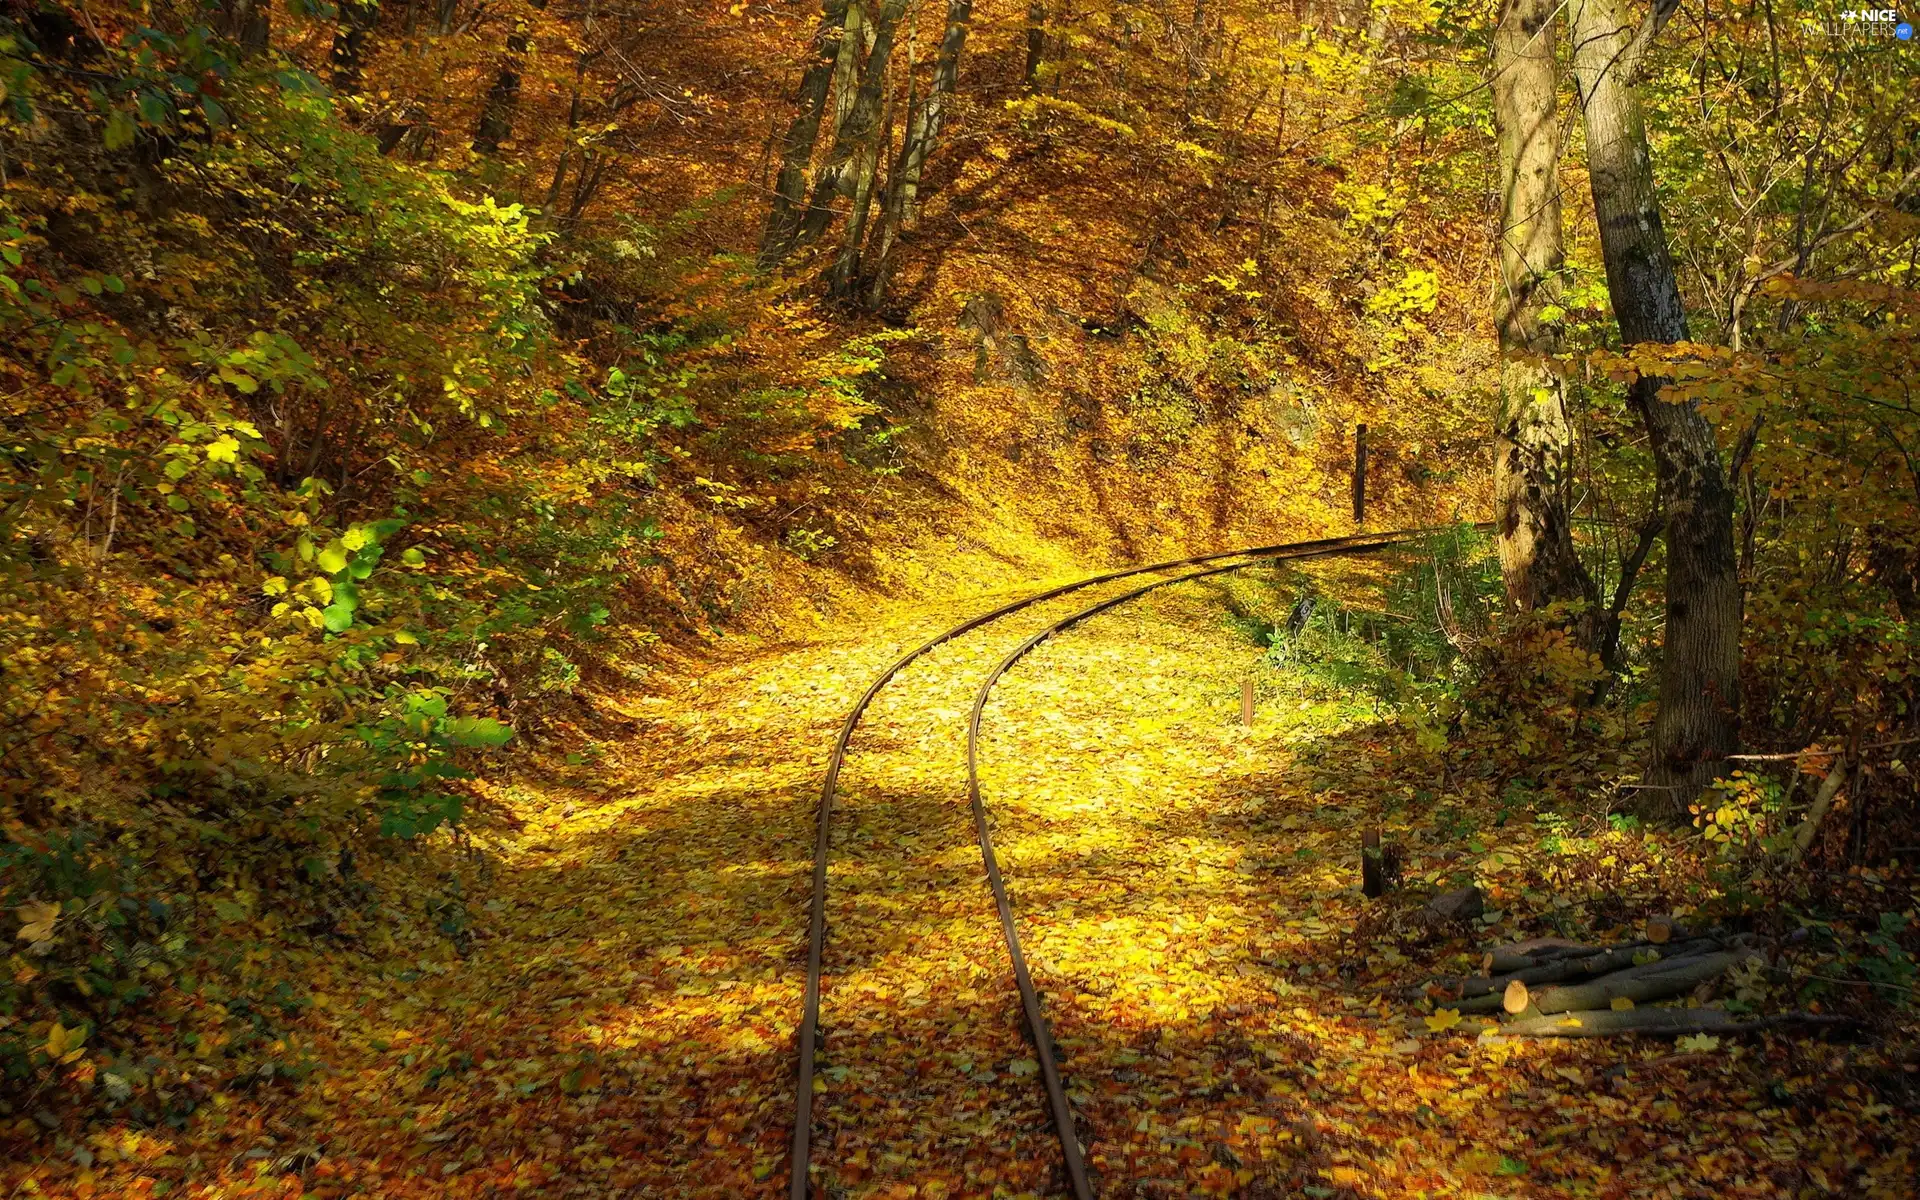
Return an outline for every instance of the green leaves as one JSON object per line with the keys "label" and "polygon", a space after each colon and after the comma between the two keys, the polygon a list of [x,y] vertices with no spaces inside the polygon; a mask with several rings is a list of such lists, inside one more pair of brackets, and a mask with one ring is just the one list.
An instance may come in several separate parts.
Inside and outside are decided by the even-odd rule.
{"label": "green leaves", "polygon": [[[351,628],[363,603],[359,584],[370,579],[384,553],[383,540],[406,526],[404,521],[393,519],[353,525],[318,549],[309,535],[302,533],[295,542],[295,554],[300,561],[312,563],[322,574],[310,577],[297,593],[321,607],[318,617],[319,627],[330,633],[339,634]],[[424,565],[424,554],[412,548],[403,556],[410,565]]]}
{"label": "green leaves", "polygon": [[490,718],[459,718],[446,722],[444,727],[445,735],[449,743],[456,746],[478,748],[497,748],[506,744],[514,735],[512,728],[497,720]]}
{"label": "green leaves", "polygon": [[356,605],[337,601],[322,610],[324,628],[331,633],[342,633],[351,626]]}
{"label": "green leaves", "polygon": [[451,752],[461,749],[490,750],[504,746],[515,734],[509,725],[489,717],[450,717],[445,689],[430,688],[409,690],[391,689],[388,694],[389,716],[359,732],[370,749],[401,764],[383,778],[381,792],[381,830],[387,837],[413,838],[460,819],[462,808],[460,798],[438,790],[443,781],[466,777],[467,772],[452,761]]}
{"label": "green leaves", "polygon": [[136,127],[131,116],[123,110],[116,109],[109,114],[103,130],[103,142],[108,151],[119,151],[131,145],[136,133]]}

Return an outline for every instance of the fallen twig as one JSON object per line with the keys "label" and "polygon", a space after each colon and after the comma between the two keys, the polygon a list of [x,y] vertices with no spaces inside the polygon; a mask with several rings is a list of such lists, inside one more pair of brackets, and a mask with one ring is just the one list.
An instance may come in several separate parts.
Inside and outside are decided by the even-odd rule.
{"label": "fallen twig", "polygon": [[1823,781],[1804,819],[1796,831],[1788,857],[1789,864],[1797,864],[1809,849],[1820,825],[1829,810],[1845,779],[1849,765],[1846,755],[1836,755],[1832,769]]}
{"label": "fallen twig", "polygon": [[[1842,751],[1812,746],[1797,752],[1761,754],[1733,754],[1725,757],[1739,761],[1787,761],[1812,756],[1836,755]],[[1858,751],[1893,748],[1920,742],[1920,738],[1903,738],[1858,746]]]}

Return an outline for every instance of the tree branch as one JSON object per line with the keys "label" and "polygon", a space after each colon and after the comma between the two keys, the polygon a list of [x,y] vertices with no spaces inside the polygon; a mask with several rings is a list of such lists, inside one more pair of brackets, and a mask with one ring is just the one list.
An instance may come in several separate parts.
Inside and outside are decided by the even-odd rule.
{"label": "tree branch", "polygon": [[1620,56],[1619,63],[1625,71],[1626,83],[1636,83],[1641,77],[1646,51],[1679,7],[1679,0],[1655,0],[1651,7]]}

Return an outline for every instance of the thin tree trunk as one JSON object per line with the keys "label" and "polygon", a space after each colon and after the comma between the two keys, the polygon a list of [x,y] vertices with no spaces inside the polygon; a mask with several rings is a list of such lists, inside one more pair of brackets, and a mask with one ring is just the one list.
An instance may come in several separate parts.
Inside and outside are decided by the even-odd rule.
{"label": "thin tree trunk", "polygon": [[781,167],[777,175],[768,218],[763,234],[760,258],[761,267],[774,267],[792,251],[804,214],[807,168],[813,155],[843,39],[844,20],[848,11],[848,0],[822,0],[822,19],[813,45],[813,58],[802,77],[797,96],[797,111],[782,143]]}
{"label": "thin tree trunk", "polygon": [[1028,8],[1026,37],[1027,51],[1023,74],[1023,89],[1030,95],[1038,93],[1039,75],[1045,57],[1047,9],[1041,0],[1032,0]]}
{"label": "thin tree trunk", "polygon": [[582,101],[580,92],[581,80],[577,73],[569,104],[565,139],[557,159],[548,190],[544,210],[550,214],[554,211],[573,156],[580,117]]}
{"label": "thin tree trunk", "polygon": [[879,163],[891,139],[893,101],[887,99],[875,135],[857,152],[851,185],[852,199],[840,252],[828,276],[829,294],[837,299],[847,299],[856,294],[859,284],[859,269]]}
{"label": "thin tree trunk", "polygon": [[874,39],[861,75],[861,85],[845,120],[839,125],[833,145],[814,182],[811,199],[802,220],[795,246],[814,243],[825,231],[835,215],[834,198],[842,194],[852,195],[858,187],[859,168],[878,133],[880,111],[897,25],[905,9],[906,0],[885,0],[874,24]]}
{"label": "thin tree trunk", "polygon": [[[1676,403],[1661,399],[1662,377],[1642,377],[1629,384],[1628,399],[1645,424],[1667,510],[1666,620],[1659,697],[1648,779],[1658,812],[1676,816],[1738,747],[1738,681],[1741,605],[1733,538],[1733,498],[1711,426],[1692,402]],[[1670,4],[1656,11],[1638,34],[1621,20],[1611,0],[1572,0],[1573,73],[1584,119],[1592,195],[1612,301],[1625,345],[1682,342],[1688,331],[1656,193],[1642,110],[1633,86],[1641,54]]]}
{"label": "thin tree trunk", "polygon": [[590,149],[582,152],[565,221],[569,226],[577,225],[591,201],[596,195],[603,182],[611,160],[600,151]]}
{"label": "thin tree trunk", "polygon": [[269,44],[271,31],[270,6],[267,0],[227,0],[220,9],[220,32],[233,41],[239,48],[243,57],[264,51]]}
{"label": "thin tree trunk", "polygon": [[548,215],[555,212],[561,190],[575,151],[582,114],[584,77],[592,54],[592,40],[598,8],[598,0],[589,0],[582,28],[580,47],[576,56],[574,76],[570,94],[566,132],[548,190],[544,207]]}
{"label": "thin tree trunk", "polygon": [[335,91],[350,94],[358,91],[364,63],[365,42],[377,19],[379,8],[377,0],[341,0],[338,12],[338,24],[330,47],[331,85]]}
{"label": "thin tree trunk", "polygon": [[[531,39],[531,19],[520,15],[506,41],[505,54],[494,82],[486,96],[472,145],[476,153],[494,155],[499,152],[500,144],[512,136],[512,126],[521,94],[521,77]],[[547,0],[528,0],[535,10],[545,10]]]}
{"label": "thin tree trunk", "polygon": [[916,110],[910,105],[907,133],[889,180],[886,210],[877,233],[874,275],[867,301],[868,308],[878,308],[884,299],[896,239],[917,213],[918,191],[926,162],[938,144],[957,81],[959,61],[969,30],[973,0],[949,0],[947,19],[928,96]]}
{"label": "thin tree trunk", "polygon": [[861,76],[862,59],[871,30],[868,25],[865,0],[848,0],[833,72],[832,94],[833,99],[831,128],[837,131],[845,122],[856,99]]}
{"label": "thin tree trunk", "polygon": [[1494,38],[1493,107],[1503,192],[1499,249],[1502,288],[1496,300],[1496,322],[1503,357],[1494,467],[1497,545],[1509,603],[1519,611],[1532,611],[1557,601],[1595,601],[1594,583],[1578,557],[1571,537],[1570,504],[1573,435],[1562,378],[1534,359],[1558,351],[1557,324],[1545,310],[1557,303],[1564,258],[1559,182],[1560,141],[1557,120],[1557,0],[1506,0]]}

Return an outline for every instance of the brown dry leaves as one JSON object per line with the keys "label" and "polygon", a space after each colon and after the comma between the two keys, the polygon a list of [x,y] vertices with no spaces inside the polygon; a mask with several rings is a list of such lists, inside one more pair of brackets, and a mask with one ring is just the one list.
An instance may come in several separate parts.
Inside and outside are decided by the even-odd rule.
{"label": "brown dry leaves", "polygon": [[[1888,1067],[1833,1048],[1766,1041],[1671,1061],[1637,1044],[1481,1045],[1475,1019],[1435,1031],[1394,990],[1433,966],[1354,936],[1373,918],[1357,887],[1358,829],[1400,779],[1408,737],[1364,704],[1311,695],[1266,672],[1255,729],[1239,727],[1237,689],[1259,652],[1227,624],[1210,584],[1189,584],[1104,616],[1042,647],[1007,678],[986,715],[983,782],[1024,939],[1058,1037],[1090,1161],[1107,1196],[1451,1196],[1912,1194],[1914,1118],[1875,1099]],[[903,648],[962,614],[954,605],[813,645],[707,660],[678,685],[621,702],[635,731],[601,759],[498,789],[521,830],[494,838],[494,870],[474,900],[471,955],[316,957],[310,975],[319,1003],[295,1024],[301,1050],[327,1066],[300,1088],[219,1095],[183,1129],[98,1129],[85,1140],[88,1168],[67,1156],[9,1170],[19,1195],[776,1197],[784,1192],[814,801],[835,726],[870,677]],[[832,1197],[1058,1195],[1059,1161],[964,802],[964,717],[974,686],[1008,646],[1097,592],[1040,608],[939,649],[883,692],[855,740],[836,823],[815,1147],[816,1181]]]}

